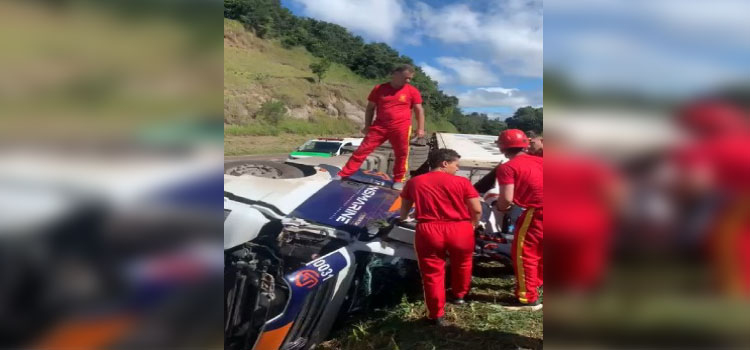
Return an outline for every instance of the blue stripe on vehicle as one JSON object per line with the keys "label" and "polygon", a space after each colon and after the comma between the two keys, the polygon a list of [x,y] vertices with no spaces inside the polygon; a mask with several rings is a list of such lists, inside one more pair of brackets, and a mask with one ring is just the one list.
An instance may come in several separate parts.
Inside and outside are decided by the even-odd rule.
{"label": "blue stripe on vehicle", "polygon": [[348,261],[344,255],[345,248],[342,248],[310,262],[303,267],[285,276],[285,279],[290,288],[290,296],[286,308],[282,314],[267,322],[264,328],[264,332],[280,328],[294,321],[297,316],[300,312],[308,295],[329,279],[335,279],[338,274],[349,265]]}

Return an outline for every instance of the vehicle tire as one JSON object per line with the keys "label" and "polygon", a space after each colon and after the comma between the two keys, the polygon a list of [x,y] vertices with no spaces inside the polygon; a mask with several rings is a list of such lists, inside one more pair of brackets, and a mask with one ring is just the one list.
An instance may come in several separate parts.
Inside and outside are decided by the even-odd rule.
{"label": "vehicle tire", "polygon": [[379,158],[378,158],[371,154],[365,160],[360,168],[360,169],[364,170],[377,171]]}
{"label": "vehicle tire", "polygon": [[393,153],[392,149],[389,147],[378,146],[372,153],[373,154],[381,154],[387,156],[388,156]]}
{"label": "vehicle tire", "polygon": [[392,146],[389,141],[385,141],[384,143],[377,147],[383,149],[392,150],[393,147]]}
{"label": "vehicle tire", "polygon": [[287,179],[304,177],[303,171],[293,166],[286,164],[270,161],[254,160],[256,161],[233,161],[225,163],[225,174],[237,176],[246,175],[278,179]]}
{"label": "vehicle tire", "polygon": [[387,154],[378,153],[373,155],[377,160],[377,165],[376,169],[372,169],[379,172],[381,172],[386,173],[390,175],[393,175],[389,173],[388,172],[388,161],[389,157]]}
{"label": "vehicle tire", "polygon": [[386,173],[392,176],[393,176],[394,167],[395,163],[395,157],[393,153],[389,154],[387,161]]}
{"label": "vehicle tire", "polygon": [[373,162],[373,158],[370,156],[368,156],[363,162],[361,166],[360,167],[361,170],[372,170],[372,169],[374,166]]}
{"label": "vehicle tire", "polygon": [[[369,164],[367,170],[374,170],[384,172],[392,176],[394,159],[395,158],[391,144],[387,142],[379,146],[372,152],[371,156],[376,155],[382,156],[385,160],[385,162],[378,162],[379,164],[375,167]],[[413,141],[410,145],[409,156],[408,162],[409,162],[409,172],[415,171],[421,167],[427,160],[430,149],[429,145],[422,145]],[[361,168],[365,169],[365,165]]]}
{"label": "vehicle tire", "polygon": [[411,144],[410,147],[410,154],[419,155],[425,155],[429,154],[430,148],[429,150],[429,146],[425,145]]}
{"label": "vehicle tire", "polygon": [[413,144],[410,146],[409,163],[409,171],[415,171],[421,167],[427,160],[429,152],[429,147],[425,145],[417,145]]}
{"label": "vehicle tire", "polygon": [[[385,155],[381,153],[371,153],[365,160],[360,168],[360,169],[365,170],[376,171],[382,171],[382,169],[387,166],[387,159]],[[384,164],[384,159],[386,163]]]}

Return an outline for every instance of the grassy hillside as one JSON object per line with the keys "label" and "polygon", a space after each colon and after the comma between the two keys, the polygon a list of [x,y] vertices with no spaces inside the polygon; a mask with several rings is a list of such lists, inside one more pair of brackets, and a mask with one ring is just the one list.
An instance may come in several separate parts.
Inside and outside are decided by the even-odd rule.
{"label": "grassy hillside", "polygon": [[[248,31],[237,21],[224,19],[224,90],[225,154],[232,155],[289,152],[307,139],[318,136],[348,136],[357,134],[364,114],[365,98],[376,81],[363,79],[339,64],[333,64],[321,83],[317,82],[308,66],[317,60],[303,48],[286,49],[276,42],[261,39]],[[272,101],[282,102],[284,109],[278,121],[270,122],[263,113],[263,105]],[[264,136],[262,145],[250,138]]]}
{"label": "grassy hillside", "polygon": [[333,63],[322,84],[317,84],[309,68],[309,64],[318,61],[303,48],[286,49],[276,42],[262,40],[244,29],[238,21],[225,19],[224,69],[225,107],[233,107],[233,103],[252,102],[256,101],[242,101],[241,97],[261,93],[281,100],[291,107],[298,107],[307,103],[308,98],[318,98],[325,102],[328,95],[333,95],[364,107],[366,97],[373,85],[380,81],[364,79],[358,76],[342,65]]}
{"label": "grassy hillside", "polygon": [[[289,152],[309,138],[320,136],[358,136],[363,120],[366,98],[373,86],[382,81],[362,78],[342,65],[333,62],[322,83],[318,83],[309,68],[310,64],[318,60],[302,47],[287,49],[277,42],[260,39],[235,20],[224,19],[224,93],[225,155],[276,153]],[[263,106],[270,101],[280,101],[287,111],[277,123],[270,123],[262,112]],[[427,131],[439,131],[456,132],[455,126],[446,121],[438,124],[428,121],[426,127]],[[248,137],[267,136],[263,145],[258,145]]]}

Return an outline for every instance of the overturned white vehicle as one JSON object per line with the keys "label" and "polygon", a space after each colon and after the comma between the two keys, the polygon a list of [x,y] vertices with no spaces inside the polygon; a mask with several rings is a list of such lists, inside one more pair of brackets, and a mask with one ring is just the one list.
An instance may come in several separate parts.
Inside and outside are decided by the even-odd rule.
{"label": "overturned white vehicle", "polygon": [[[290,163],[282,165],[297,168],[305,176],[293,178],[268,178],[238,174],[231,169],[237,164],[225,164],[226,175],[224,179],[225,320],[225,348],[233,349],[307,349],[324,340],[336,322],[357,311],[399,302],[404,294],[421,297],[421,287],[414,247],[414,223],[396,221],[401,202],[399,192],[391,189],[391,179],[386,173],[363,169],[345,181],[330,179],[340,169],[330,163],[314,165],[308,164]],[[509,252],[508,237],[489,228],[487,232],[477,232],[477,255],[507,261]]]}

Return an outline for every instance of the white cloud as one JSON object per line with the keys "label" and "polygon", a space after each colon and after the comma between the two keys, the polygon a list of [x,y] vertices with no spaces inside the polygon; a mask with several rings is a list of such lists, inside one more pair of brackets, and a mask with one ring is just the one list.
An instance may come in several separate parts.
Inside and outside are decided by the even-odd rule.
{"label": "white cloud", "polygon": [[475,89],[456,95],[459,99],[459,106],[463,108],[501,107],[509,107],[515,109],[526,106],[540,107],[542,104],[542,98],[541,94],[524,92],[514,88],[494,87],[488,87]]}
{"label": "white cloud", "polygon": [[488,87],[490,88],[482,88],[478,89],[481,90],[493,93],[511,94],[519,90],[515,88],[491,87]]}
{"label": "white cloud", "polygon": [[365,33],[369,38],[382,41],[393,42],[400,28],[410,26],[410,16],[399,0],[380,0],[376,1],[366,0],[292,0],[303,5],[305,15],[317,19],[338,24],[353,31]]}
{"label": "white cloud", "polygon": [[433,38],[448,44],[455,44],[497,66],[504,74],[541,78],[543,71],[543,33],[542,0],[514,0],[494,1],[481,11],[476,10],[466,4],[451,4],[440,7],[434,7],[425,3],[417,2],[409,8],[404,0],[291,0],[302,5],[304,15],[341,25],[370,39],[392,43],[396,42],[419,46],[421,37]]}
{"label": "white cloud", "polygon": [[428,76],[442,85],[450,84],[453,80],[453,77],[448,73],[435,67],[431,66],[424,62],[418,64],[422,69]]}
{"label": "white cloud", "polygon": [[449,43],[469,43],[474,41],[483,34],[480,15],[472,11],[466,4],[450,5],[437,10],[426,4],[422,3],[418,3],[416,7],[416,15],[419,22],[419,27],[423,28],[425,34]]}
{"label": "white cloud", "polygon": [[423,3],[418,3],[416,7],[417,24],[422,34],[450,44],[468,45],[471,49],[481,52],[505,73],[509,74],[532,77],[542,77],[543,69],[543,25],[541,1],[511,0],[492,4],[487,12],[476,12],[467,5],[463,4],[435,8]]}
{"label": "white cloud", "polygon": [[469,58],[444,57],[440,57],[436,59],[442,66],[453,71],[457,77],[457,83],[467,86],[483,86],[496,84],[500,81],[495,74],[483,63]]}

